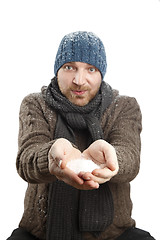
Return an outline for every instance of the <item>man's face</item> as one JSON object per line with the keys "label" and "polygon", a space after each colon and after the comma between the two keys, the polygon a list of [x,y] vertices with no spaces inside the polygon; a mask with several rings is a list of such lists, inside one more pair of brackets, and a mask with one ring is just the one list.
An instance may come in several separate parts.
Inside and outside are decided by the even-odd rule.
{"label": "man's face", "polygon": [[100,87],[102,79],[100,71],[95,67],[89,64],[81,62],[71,62],[63,65],[59,70],[57,75],[59,87],[63,95],[67,97],[70,102],[79,106],[83,106],[89,103],[94,97],[98,91]]}

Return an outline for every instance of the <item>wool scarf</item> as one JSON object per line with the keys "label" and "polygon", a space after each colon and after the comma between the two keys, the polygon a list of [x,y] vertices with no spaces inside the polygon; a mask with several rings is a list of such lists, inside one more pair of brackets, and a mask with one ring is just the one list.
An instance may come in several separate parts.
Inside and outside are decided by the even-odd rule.
{"label": "wool scarf", "polygon": [[[47,228],[46,240],[72,240],[70,239],[82,240],[82,232],[91,232],[94,236],[98,236],[103,231],[113,222],[113,202],[112,195],[109,188],[108,183],[101,184],[99,188],[94,190],[79,190],[68,185],[62,181],[57,180],[56,182],[50,184],[49,188],[48,205]],[[110,86],[103,81],[99,90],[95,97],[85,106],[79,106],[72,103],[62,94],[58,86],[56,77],[51,80],[51,82],[46,90],[45,100],[52,109],[57,112],[57,119],[54,136],[55,139],[63,137],[69,140],[70,142],[75,143],[74,129],[86,129],[89,133],[88,146],[96,140],[103,139],[103,131],[101,127],[100,120],[103,113],[109,106],[112,100],[112,90]]]}

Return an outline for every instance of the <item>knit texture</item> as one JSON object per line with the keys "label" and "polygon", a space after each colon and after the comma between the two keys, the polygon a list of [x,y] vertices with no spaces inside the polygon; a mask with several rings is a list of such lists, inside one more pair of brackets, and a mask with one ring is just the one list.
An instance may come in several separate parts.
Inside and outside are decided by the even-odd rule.
{"label": "knit texture", "polygon": [[57,72],[61,66],[68,62],[83,62],[95,66],[101,73],[103,79],[106,72],[107,65],[105,49],[103,44],[99,37],[97,36],[93,33],[92,32],[78,31],[79,32],[74,32],[66,35],[62,40],[59,46],[55,61],[54,70],[55,75],[57,75]]}
{"label": "knit texture", "polygon": [[[93,234],[97,236],[111,224],[113,220],[113,202],[112,195],[108,186],[108,183],[103,184],[97,189],[93,191],[81,191],[77,189],[71,189],[66,183],[57,181],[50,185],[49,206],[48,214],[47,240],[52,239],[58,240],[63,239],[67,240],[74,239],[81,239],[81,232],[86,231],[93,232]],[[88,145],[94,141],[103,138],[103,132],[100,123],[100,118],[102,114],[111,103],[112,99],[112,89],[106,83],[102,82],[100,90],[93,100],[86,106],[80,107],[73,104],[62,95],[57,84],[56,78],[54,78],[46,91],[46,101],[52,108],[58,111],[58,116],[54,138],[56,139],[61,137],[66,138],[73,143],[75,143],[75,137],[74,139],[73,129],[87,129],[90,136]],[[64,216],[67,216],[67,225]],[[58,205],[52,203],[56,203],[58,200]],[[66,233],[70,233],[68,237]],[[57,221],[57,215],[59,216]],[[74,227],[72,226],[74,221]]]}
{"label": "knit texture", "polygon": [[68,185],[61,181],[56,181],[56,182],[49,192],[49,204],[48,219],[47,228],[46,239],[49,240],[53,239],[56,240],[70,240],[72,239],[81,240],[81,234],[79,230],[78,232],[78,201],[79,191],[76,189]]}
{"label": "knit texture", "polygon": [[80,231],[85,231],[90,232],[94,231],[93,235],[98,236],[99,236],[100,232],[103,231],[112,223],[113,219],[112,220],[113,214],[113,207],[114,209],[112,195],[109,188],[107,183],[104,184],[100,186],[100,191],[95,190],[89,191],[80,191],[80,195],[79,214],[79,227]]}
{"label": "knit texture", "polygon": [[[110,104],[112,100],[112,89],[109,85],[102,81],[100,90],[94,98],[90,102],[90,103],[82,107],[71,103],[65,96],[63,96],[59,89],[56,77],[51,80],[51,82],[46,91],[46,102],[54,109],[58,112],[58,120],[56,124],[56,128],[55,133],[56,136],[61,137],[68,139],[72,142],[74,142],[74,133],[73,129],[88,129],[91,135],[88,145],[92,142],[91,141],[103,138],[103,134],[102,129],[100,125],[100,118],[104,112]],[[66,126],[67,128],[68,131],[66,131]]]}
{"label": "knit texture", "polygon": [[[54,141],[54,135],[57,118],[57,113],[47,105],[43,97],[46,97],[46,87],[44,87],[40,93],[30,94],[23,99],[20,109],[19,120],[19,134],[18,143],[17,166],[17,170],[19,174],[28,184],[24,202],[24,212],[19,225],[40,239],[46,240],[46,223],[48,212],[48,187],[49,183],[56,181],[56,176],[49,174],[48,163],[48,153]],[[101,120],[101,124],[103,131],[104,139],[115,147],[119,164],[119,171],[117,175],[108,182],[112,195],[114,203],[114,216],[113,223],[101,233],[97,240],[115,239],[119,236],[129,227],[134,226],[135,222],[131,217],[132,207],[132,202],[130,196],[130,186],[129,182],[133,180],[138,173],[140,164],[140,143],[141,121],[141,112],[137,102],[134,98],[119,95],[118,91],[113,90],[113,95],[112,102],[103,114]],[[76,146],[82,151],[87,148],[88,131],[84,130],[74,131],[76,141]],[[92,234],[86,232],[82,237],[86,240],[95,240]]]}

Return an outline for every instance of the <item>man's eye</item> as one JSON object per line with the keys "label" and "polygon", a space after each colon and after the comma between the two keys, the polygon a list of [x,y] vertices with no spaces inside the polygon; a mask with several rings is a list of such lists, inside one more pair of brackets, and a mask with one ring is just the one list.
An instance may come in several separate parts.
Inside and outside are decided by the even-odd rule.
{"label": "man's eye", "polygon": [[66,65],[64,68],[67,70],[73,70],[73,67],[71,66]]}
{"label": "man's eye", "polygon": [[93,68],[89,68],[89,72],[95,72],[96,70],[96,69],[92,67]]}

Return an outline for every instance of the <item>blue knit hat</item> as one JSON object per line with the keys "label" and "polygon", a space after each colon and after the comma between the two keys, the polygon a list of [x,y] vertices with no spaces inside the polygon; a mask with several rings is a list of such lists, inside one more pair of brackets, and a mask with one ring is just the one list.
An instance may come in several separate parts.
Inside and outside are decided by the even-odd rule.
{"label": "blue knit hat", "polygon": [[60,44],[58,50],[55,61],[54,70],[56,76],[58,71],[65,63],[70,62],[82,62],[87,63],[94,66],[101,72],[102,78],[103,79],[106,72],[107,65],[105,49],[103,44],[99,37],[97,37],[94,33],[90,32],[82,31],[77,31],[79,32],[75,32],[65,35]]}

